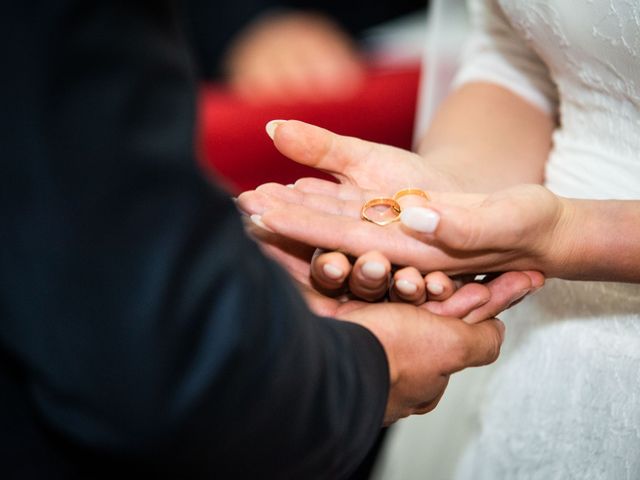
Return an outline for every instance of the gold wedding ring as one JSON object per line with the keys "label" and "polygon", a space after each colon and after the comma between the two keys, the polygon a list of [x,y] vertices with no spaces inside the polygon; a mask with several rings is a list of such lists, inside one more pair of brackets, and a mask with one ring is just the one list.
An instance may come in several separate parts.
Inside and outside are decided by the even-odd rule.
{"label": "gold wedding ring", "polygon": [[[399,204],[394,198],[388,197],[378,197],[365,202],[361,210],[361,218],[366,221],[373,223],[380,226],[384,226],[399,220],[401,211],[401,208]],[[379,210],[374,207],[386,206],[387,210]]]}
{"label": "gold wedding ring", "polygon": [[[398,200],[403,197],[412,195],[421,197],[428,201],[430,200],[430,196],[423,190],[415,188],[406,188],[396,192],[393,197],[380,197],[374,198],[364,203],[361,210],[361,218],[366,221],[373,223],[380,226],[385,226],[399,220],[402,210]],[[388,208],[381,210],[376,208],[383,206]]]}
{"label": "gold wedding ring", "polygon": [[404,196],[408,196],[413,195],[422,197],[429,201],[430,199],[429,195],[423,190],[415,188],[407,188],[398,191],[394,194],[393,199],[397,201]]}

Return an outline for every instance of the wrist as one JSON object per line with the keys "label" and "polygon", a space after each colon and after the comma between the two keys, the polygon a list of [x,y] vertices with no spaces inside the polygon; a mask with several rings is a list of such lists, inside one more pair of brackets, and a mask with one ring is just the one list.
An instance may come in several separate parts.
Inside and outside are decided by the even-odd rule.
{"label": "wrist", "polygon": [[572,265],[572,259],[576,258],[579,247],[576,234],[580,231],[577,227],[581,224],[580,213],[574,200],[567,198],[555,196],[556,202],[556,216],[544,250],[540,256],[542,259],[542,269],[548,277],[561,277],[566,278],[571,275]]}
{"label": "wrist", "polygon": [[640,256],[640,218],[637,200],[605,200],[561,199],[563,206],[562,218],[554,234],[558,247],[550,259],[552,276],[573,280],[615,281],[640,283],[638,260]]}

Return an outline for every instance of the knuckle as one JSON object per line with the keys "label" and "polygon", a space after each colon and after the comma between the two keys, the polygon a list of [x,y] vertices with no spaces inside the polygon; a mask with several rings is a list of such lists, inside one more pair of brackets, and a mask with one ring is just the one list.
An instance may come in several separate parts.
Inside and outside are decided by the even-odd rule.
{"label": "knuckle", "polygon": [[488,363],[492,363],[496,361],[499,356],[501,351],[502,341],[498,334],[493,334],[489,342],[488,346],[487,357]]}
{"label": "knuckle", "polygon": [[455,328],[450,330],[450,333],[448,341],[448,356],[454,369],[460,369],[465,367],[469,363],[470,355],[469,343],[461,328]]}

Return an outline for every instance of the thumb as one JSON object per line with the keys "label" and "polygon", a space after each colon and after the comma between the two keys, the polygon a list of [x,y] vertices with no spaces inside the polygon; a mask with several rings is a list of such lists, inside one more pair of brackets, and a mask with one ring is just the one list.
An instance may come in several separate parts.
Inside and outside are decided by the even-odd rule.
{"label": "thumb", "polygon": [[472,252],[480,250],[500,248],[504,242],[504,228],[489,208],[481,206],[475,207],[467,207],[452,205],[440,205],[433,203],[428,208],[422,207],[410,207],[402,210],[401,222],[407,228],[428,240],[435,239],[451,249],[466,252]]}
{"label": "thumb", "polygon": [[320,169],[333,175],[342,181],[352,181],[349,176],[349,170],[351,166],[362,162],[369,155],[376,144],[352,137],[341,136],[325,129],[295,120],[274,120],[267,123],[266,128],[268,134],[273,140],[276,147],[282,154],[298,163]]}
{"label": "thumb", "polygon": [[494,318],[471,325],[462,321],[456,320],[454,325],[457,332],[452,338],[457,338],[456,343],[456,348],[450,350],[449,361],[445,363],[446,374],[451,374],[469,367],[474,367],[487,365],[496,361],[500,353],[501,346],[504,339],[505,327],[503,323],[499,320]]}

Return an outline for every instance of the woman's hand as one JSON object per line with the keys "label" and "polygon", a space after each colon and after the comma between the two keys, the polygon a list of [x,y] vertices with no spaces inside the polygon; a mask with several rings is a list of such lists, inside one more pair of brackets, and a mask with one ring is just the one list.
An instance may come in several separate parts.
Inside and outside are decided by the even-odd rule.
{"label": "woman's hand", "polygon": [[449,275],[468,274],[517,270],[540,270],[549,275],[559,275],[564,258],[571,249],[571,237],[563,234],[565,225],[571,222],[572,210],[569,203],[540,186],[524,185],[488,195],[430,192],[432,199],[427,210],[416,207],[405,210],[402,215],[403,220],[383,227],[361,220],[360,213],[362,203],[377,194],[351,186],[342,186],[325,182],[325,194],[311,192],[274,185],[240,195],[240,205],[245,211],[259,215],[266,227],[282,235],[330,250],[336,250],[358,256],[376,249],[393,264],[415,267],[422,272],[443,271]]}
{"label": "woman's hand", "polygon": [[[267,131],[281,153],[295,161],[332,174],[341,182],[342,187],[312,178],[301,179],[296,182],[296,188],[310,194],[349,195],[351,186],[357,191],[361,187],[380,192],[412,186],[433,190],[456,191],[460,189],[458,183],[451,175],[431,167],[425,158],[408,151],[351,137],[341,136],[327,130],[298,121],[272,121],[267,126]],[[312,274],[317,286],[326,290],[341,290],[348,282],[351,291],[361,298],[372,301],[385,295],[389,287],[390,263],[377,252],[370,252],[352,266],[348,258],[340,252],[330,252],[316,255],[313,260]],[[417,270],[409,268],[395,272],[391,288],[393,299],[418,304],[424,302],[428,296],[435,300],[445,299],[451,289],[445,275],[432,274],[423,279]],[[268,192],[270,185],[260,187]]]}
{"label": "woman's hand", "polygon": [[[380,192],[398,190],[410,186],[430,190],[453,191],[463,191],[459,180],[443,170],[431,167],[429,159],[403,149],[366,141],[352,137],[341,136],[322,128],[294,120],[275,120],[268,123],[266,128],[276,147],[283,155],[298,163],[309,166],[333,175],[341,184]],[[320,189],[315,193],[323,193],[323,183],[317,183],[315,179],[302,179],[295,183],[309,189],[316,187]]]}

